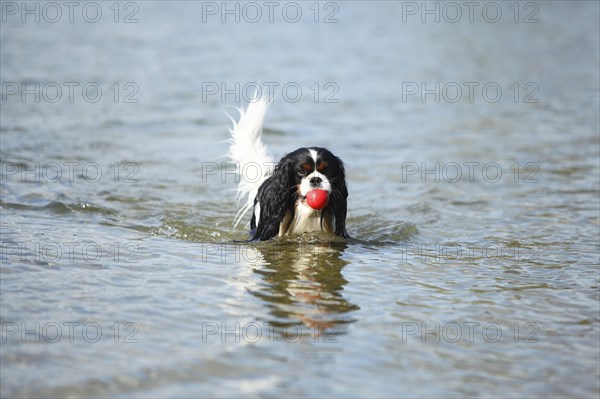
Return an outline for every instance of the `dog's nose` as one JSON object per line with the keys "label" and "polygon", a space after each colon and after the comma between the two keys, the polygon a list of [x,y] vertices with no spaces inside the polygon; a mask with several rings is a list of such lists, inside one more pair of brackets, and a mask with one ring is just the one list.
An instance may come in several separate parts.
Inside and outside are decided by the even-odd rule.
{"label": "dog's nose", "polygon": [[319,177],[313,177],[310,179],[310,183],[314,186],[315,186],[319,185],[322,181],[323,180]]}

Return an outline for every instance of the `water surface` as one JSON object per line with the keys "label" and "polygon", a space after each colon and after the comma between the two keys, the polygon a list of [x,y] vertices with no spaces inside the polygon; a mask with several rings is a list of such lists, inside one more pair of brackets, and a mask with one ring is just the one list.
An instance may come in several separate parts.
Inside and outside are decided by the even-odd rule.
{"label": "water surface", "polygon": [[[599,53],[598,2],[520,2],[517,23],[510,3],[501,3],[502,18],[492,24],[476,12],[472,24],[465,15],[455,23],[410,13],[406,2],[321,2],[317,22],[311,3],[299,3],[303,18],[292,24],[276,11],[272,24],[266,17],[255,23],[211,13],[207,2],[139,2],[121,6],[117,24],[109,4],[102,3],[102,19],[93,24],[78,16],[53,23],[6,14],[1,26],[3,100],[1,114],[1,219],[2,397],[126,396],[131,397],[237,396],[542,397],[597,397],[599,392],[599,124]],[[305,145],[326,146],[345,161],[349,183],[348,240],[312,235],[252,244],[239,243],[248,236],[244,226],[233,227],[236,181],[225,158],[228,120],[254,82],[275,85],[275,100],[266,117],[265,140],[276,157]],[[95,103],[80,90],[91,82],[103,93]],[[40,99],[9,90],[40,84]],[[63,88],[63,97],[51,103],[56,83]],[[301,88],[301,96],[282,91],[282,87]],[[414,88],[433,90],[432,94],[409,94]],[[78,82],[71,102],[67,88]],[[122,23],[133,12],[137,23]]]}

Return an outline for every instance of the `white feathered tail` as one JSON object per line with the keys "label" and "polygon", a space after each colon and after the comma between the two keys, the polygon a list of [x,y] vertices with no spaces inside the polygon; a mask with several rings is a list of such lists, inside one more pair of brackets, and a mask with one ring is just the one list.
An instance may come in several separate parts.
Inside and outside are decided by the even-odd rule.
{"label": "white feathered tail", "polygon": [[[229,129],[231,136],[228,157],[236,166],[236,170],[240,178],[237,190],[237,196],[238,204],[243,203],[236,215],[234,227],[238,225],[248,211],[252,209],[255,197],[262,182],[269,177],[267,172],[272,172],[272,157],[268,155],[266,148],[261,139],[265,114],[269,104],[268,95],[260,98],[255,97],[244,111],[243,107],[239,109],[240,116],[237,122],[228,114],[233,123],[233,127]],[[242,176],[247,164],[254,164],[248,170],[252,172],[253,176]],[[254,175],[258,167],[262,177],[257,180]]]}

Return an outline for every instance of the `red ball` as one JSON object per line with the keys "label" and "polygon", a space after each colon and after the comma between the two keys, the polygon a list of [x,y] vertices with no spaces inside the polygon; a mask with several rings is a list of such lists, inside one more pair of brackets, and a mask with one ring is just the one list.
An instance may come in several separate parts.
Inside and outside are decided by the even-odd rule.
{"label": "red ball", "polygon": [[326,207],[328,202],[328,192],[324,190],[320,189],[314,189],[307,194],[306,199],[307,202],[310,207],[316,210],[320,210]]}

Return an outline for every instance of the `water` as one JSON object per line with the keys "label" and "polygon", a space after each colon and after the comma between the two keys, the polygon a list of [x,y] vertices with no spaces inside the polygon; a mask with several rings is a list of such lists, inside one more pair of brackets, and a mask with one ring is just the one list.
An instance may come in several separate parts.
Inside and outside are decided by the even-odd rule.
{"label": "water", "polygon": [[[298,3],[302,18],[293,24],[295,4],[279,3],[269,23],[267,6],[257,3],[263,19],[253,24],[253,10],[238,3],[240,22],[220,9],[221,2],[140,2],[119,4],[99,3],[102,18],[93,24],[94,9],[75,8],[71,24],[66,7],[56,23],[54,10],[39,4],[40,23],[31,14],[21,23],[21,3],[3,3],[1,147],[2,170],[1,389],[2,397],[127,396],[212,396],[597,397],[599,393],[599,135],[599,53],[598,2],[520,2],[498,3],[503,16],[493,24],[495,7],[481,3],[470,23],[466,7],[457,22],[447,3],[427,3],[440,10],[440,22],[421,12],[421,3],[357,2],[319,3],[317,21],[313,3]],[[350,193],[347,241],[312,235],[255,244],[235,243],[247,237],[243,225],[233,229],[235,179],[225,161],[228,118],[254,88],[253,82],[274,87],[275,101],[267,114],[265,140],[276,157],[305,145],[326,146],[346,162]],[[21,83],[31,92],[21,100]]]}

